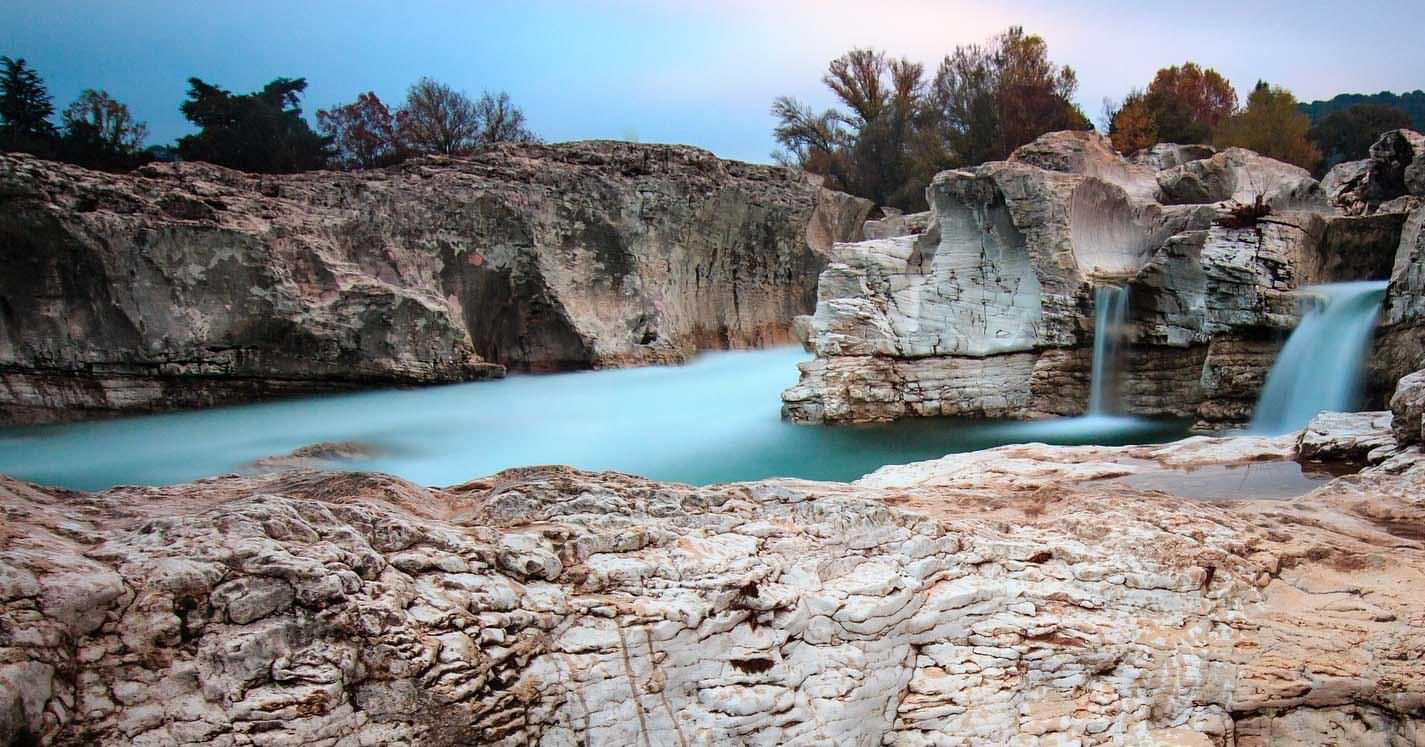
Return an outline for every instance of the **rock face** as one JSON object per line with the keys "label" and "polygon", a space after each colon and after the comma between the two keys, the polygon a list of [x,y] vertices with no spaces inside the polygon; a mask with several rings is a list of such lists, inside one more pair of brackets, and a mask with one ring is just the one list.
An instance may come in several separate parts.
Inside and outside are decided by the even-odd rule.
{"label": "rock face", "polygon": [[[1125,285],[1131,299],[1120,408],[1130,413],[1193,418],[1209,426],[1247,419],[1278,348],[1297,320],[1296,288],[1310,283],[1383,278],[1390,274],[1401,239],[1401,215],[1347,216],[1331,212],[1319,185],[1304,171],[1236,148],[1157,172],[1119,157],[1102,137],[1089,133],[1053,133],[1017,152],[1009,161],[937,175],[927,193],[933,217],[925,232],[837,246],[820,283],[816,314],[804,325],[808,346],[818,357],[804,366],[800,383],[783,394],[786,415],[801,422],[859,422],[919,416],[1031,417],[1082,413],[1088,400],[1096,285]],[[1215,225],[1228,200],[1252,202],[1256,189],[1274,209],[1270,220],[1244,229]]]}
{"label": "rock face", "polygon": [[854,484],[777,481],[700,488],[552,467],[513,470],[453,488],[431,490],[380,475],[302,472],[83,494],[0,480],[0,631],[0,741],[9,744],[175,745],[752,744],[1110,744],[1263,747],[1279,744],[1404,745],[1425,740],[1425,616],[1425,462],[1415,450],[1291,500],[1204,503],[1126,487],[1120,477],[1154,471],[1198,482],[1201,468],[1292,458],[1295,435],[1276,439],[1194,439],[1162,447],[1011,447],[882,470]]}
{"label": "rock face", "polygon": [[747,347],[788,341],[793,317],[812,308],[817,275],[833,242],[858,239],[870,203],[822,189],[796,171],[724,161],[690,147],[593,142],[558,145],[510,145],[466,159],[419,159],[393,168],[346,174],[324,172],[280,177],[247,175],[204,164],[150,165],[130,175],[102,174],[22,156],[0,155],[0,405],[8,422],[220,403],[269,395],[366,385],[459,381],[500,374],[504,368],[546,370],[679,362],[700,348]]}

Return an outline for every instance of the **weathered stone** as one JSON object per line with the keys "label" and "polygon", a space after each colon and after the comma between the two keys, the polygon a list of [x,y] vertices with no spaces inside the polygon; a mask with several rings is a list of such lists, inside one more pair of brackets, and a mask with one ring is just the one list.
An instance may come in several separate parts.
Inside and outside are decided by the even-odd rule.
{"label": "weathered stone", "polygon": [[879,220],[867,220],[863,227],[864,239],[869,240],[885,239],[923,234],[927,231],[932,220],[932,212],[926,211],[907,214],[890,208],[881,208],[884,214]]}
{"label": "weathered stone", "polygon": [[1009,161],[1020,162],[1048,170],[1094,177],[1105,182],[1116,185],[1133,198],[1151,201],[1158,200],[1158,187],[1154,173],[1156,168],[1127,160],[1117,153],[1108,138],[1091,131],[1061,131],[1047,134],[1015,150],[1010,156]]}
{"label": "weathered stone", "polygon": [[1387,206],[1393,201],[1405,197],[1425,198],[1425,136],[1409,130],[1394,130],[1382,134],[1371,147],[1367,159],[1339,164],[1332,168],[1323,181],[1323,186],[1331,204],[1352,215],[1366,215],[1381,211],[1401,211],[1401,206]]}
{"label": "weathered stone", "polygon": [[1401,378],[1390,401],[1390,406],[1393,413],[1392,431],[1397,442],[1402,445],[1425,444],[1425,370],[1421,370]]}
{"label": "weathered stone", "polygon": [[1397,442],[1392,432],[1392,412],[1355,412],[1351,413],[1325,412],[1316,415],[1302,432],[1297,443],[1299,459],[1309,461],[1345,463],[1364,463],[1371,452],[1385,446],[1392,446]]}
{"label": "weathered stone", "polygon": [[201,163],[153,164],[126,175],[105,174],[19,155],[0,155],[0,297],[0,405],[8,422],[192,406],[374,384],[407,384],[468,380],[518,370],[549,370],[680,362],[699,349],[752,347],[791,341],[791,320],[814,305],[815,279],[833,242],[857,239],[871,203],[823,189],[801,172],[720,160],[694,147],[589,142],[556,145],[508,144],[465,158],[423,158],[385,169],[276,176],[248,175]]}
{"label": "weathered stone", "polygon": [[1213,146],[1197,144],[1184,145],[1169,143],[1159,143],[1135,153],[1129,159],[1134,163],[1149,167],[1156,172],[1175,167],[1193,161],[1209,158],[1216,154],[1217,150]]}
{"label": "weathered stone", "polygon": [[[1020,417],[1080,414],[1088,401],[1095,287],[1102,284],[1126,285],[1130,296],[1129,350],[1124,359],[1121,404],[1129,413],[1192,418],[1213,427],[1243,420],[1250,412],[1276,351],[1300,316],[1296,288],[1314,283],[1384,277],[1395,255],[1400,221],[1396,216],[1347,217],[1330,213],[1312,196],[1315,182],[1299,169],[1235,149],[1174,169],[1220,187],[1257,182],[1275,185],[1277,202],[1317,205],[1320,211],[1277,209],[1268,222],[1240,229],[1213,225],[1220,208],[1213,205],[1166,206],[1133,195],[1093,174],[1136,174],[1147,168],[1124,163],[1100,138],[1083,133],[1056,133],[1020,150],[1011,161],[938,174],[927,192],[934,220],[924,234],[835,246],[807,332],[818,362],[803,367],[801,382],[784,396],[786,416],[803,422],[860,422],[920,414],[987,413]],[[954,372],[993,371],[1000,379],[994,387],[970,384]]]}
{"label": "weathered stone", "polygon": [[1199,204],[1232,201],[1242,204],[1250,204],[1260,197],[1275,210],[1312,210],[1325,208],[1325,195],[1320,185],[1305,169],[1261,156],[1251,151],[1240,148],[1229,148],[1209,158],[1196,160],[1157,173],[1156,178],[1165,204]]}
{"label": "weathered stone", "polygon": [[[1394,744],[1425,738],[1425,675],[1415,654],[1425,647],[1419,600],[1425,593],[1425,464],[1415,450],[1287,501],[1192,502],[1173,493],[1222,467],[1290,463],[1298,434],[1277,438],[1199,438],[1148,448],[1014,446],[881,470],[853,484],[780,480],[700,488],[555,467],[516,469],[441,491],[378,475],[294,472],[83,495],[0,479],[5,531],[0,558],[0,736],[26,744],[922,744],[947,742],[1169,744]],[[1131,486],[1144,476],[1163,478],[1151,493]]]}

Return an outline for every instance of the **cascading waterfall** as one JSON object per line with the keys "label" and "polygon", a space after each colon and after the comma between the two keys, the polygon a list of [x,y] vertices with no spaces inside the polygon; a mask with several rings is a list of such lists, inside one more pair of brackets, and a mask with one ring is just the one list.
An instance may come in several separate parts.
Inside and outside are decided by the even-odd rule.
{"label": "cascading waterfall", "polygon": [[1124,337],[1128,305],[1128,292],[1126,288],[1106,285],[1097,287],[1095,295],[1095,318],[1093,360],[1092,365],[1090,397],[1088,415],[1109,415],[1117,408],[1118,356],[1121,341]]}
{"label": "cascading waterfall", "polygon": [[1305,427],[1316,414],[1325,411],[1354,411],[1360,404],[1365,360],[1387,285],[1387,281],[1364,281],[1313,286],[1303,289],[1310,306],[1288,340],[1271,369],[1251,424],[1251,432],[1266,434],[1286,433]]}

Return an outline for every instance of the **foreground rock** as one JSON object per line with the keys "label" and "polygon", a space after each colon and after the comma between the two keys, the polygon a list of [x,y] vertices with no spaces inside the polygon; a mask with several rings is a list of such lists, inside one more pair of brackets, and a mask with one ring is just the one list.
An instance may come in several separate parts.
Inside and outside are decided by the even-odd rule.
{"label": "foreground rock", "polygon": [[698,488],[550,467],[515,470],[439,491],[377,475],[300,472],[85,494],[0,482],[0,741],[12,744],[423,744],[919,744],[1400,745],[1425,740],[1425,463],[1414,450],[1292,500],[1200,503],[1124,485],[1125,475],[1291,458],[1296,439],[1196,439],[1161,447],[1011,447],[880,471],[855,484],[778,481]]}
{"label": "foreground rock", "polygon": [[[1129,290],[1128,352],[1122,363],[1119,412],[1190,418],[1210,428],[1247,420],[1279,347],[1299,318],[1297,288],[1314,283],[1385,278],[1402,270],[1404,214],[1344,215],[1306,171],[1244,150],[1181,152],[1169,149],[1128,161],[1094,133],[1052,133],[1016,152],[1008,161],[939,174],[926,192],[933,214],[920,233],[838,245],[820,283],[817,310],[802,327],[816,359],[803,365],[801,381],[783,395],[787,416],[801,422],[864,422],[912,416],[1030,417],[1081,414],[1088,403],[1096,287],[1115,284]],[[1254,202],[1259,195],[1272,212],[1267,221],[1238,228],[1221,224],[1231,205]],[[1371,402],[1380,407],[1394,380],[1378,376]],[[1413,372],[1425,358],[1400,353],[1400,366]]]}
{"label": "foreground rock", "polygon": [[817,275],[833,242],[857,239],[871,204],[820,188],[799,172],[721,160],[690,147],[591,142],[560,145],[508,145],[465,159],[418,159],[389,170],[256,177],[204,164],[149,165],[130,175],[104,174],[18,155],[0,155],[0,422],[36,421],[247,400],[258,397],[369,385],[463,381],[519,370],[546,370],[681,362],[697,349],[757,346],[789,341],[792,318],[812,309]]}

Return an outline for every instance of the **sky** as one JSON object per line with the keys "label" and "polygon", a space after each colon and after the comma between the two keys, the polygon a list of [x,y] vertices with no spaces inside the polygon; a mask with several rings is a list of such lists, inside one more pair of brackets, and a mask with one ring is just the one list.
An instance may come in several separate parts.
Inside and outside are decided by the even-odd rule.
{"label": "sky", "polygon": [[60,111],[84,88],[104,88],[150,125],[150,144],[166,143],[192,130],[177,109],[193,76],[237,92],[253,91],[275,77],[305,77],[309,84],[303,108],[310,119],[318,109],[346,102],[369,89],[394,106],[414,80],[427,75],[469,92],[506,90],[546,141],[607,138],[694,144],[727,158],[766,162],[773,145],[768,105],[777,95],[793,95],[821,108],[833,102],[819,79],[828,61],[852,47],[871,46],[934,66],[958,44],[977,43],[1013,24],[1046,38],[1052,60],[1072,66],[1080,75],[1079,102],[1092,121],[1098,119],[1104,97],[1120,98],[1131,88],[1145,86],[1158,68],[1190,59],[1224,73],[1243,97],[1258,78],[1287,87],[1305,102],[1342,93],[1425,89],[1425,1],[1211,0],[1183,3],[1100,0],[1042,2],[930,0],[524,0],[367,2],[363,0],[91,0],[5,0],[0,5],[0,54],[25,58],[42,74]]}

